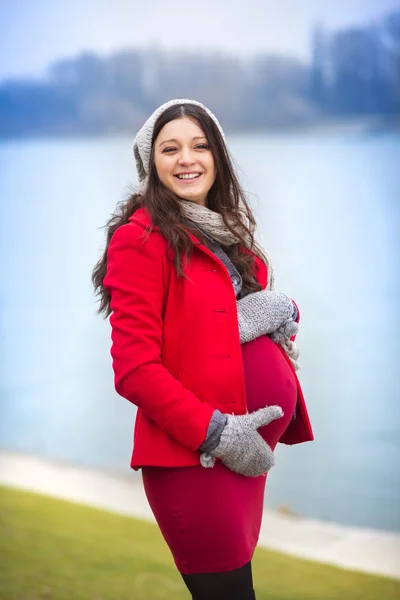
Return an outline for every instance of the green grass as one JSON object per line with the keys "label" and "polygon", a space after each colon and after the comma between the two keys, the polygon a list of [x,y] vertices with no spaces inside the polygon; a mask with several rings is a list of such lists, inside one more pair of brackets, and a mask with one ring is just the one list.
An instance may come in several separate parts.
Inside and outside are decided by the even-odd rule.
{"label": "green grass", "polygon": [[[190,597],[174,565],[169,551],[156,526],[150,523],[38,495],[0,487],[1,528],[0,533],[0,600],[153,600],[184,600]],[[258,548],[253,561],[257,600],[298,600],[302,599],[335,600],[394,600],[400,598],[400,583],[389,579],[350,572]]]}

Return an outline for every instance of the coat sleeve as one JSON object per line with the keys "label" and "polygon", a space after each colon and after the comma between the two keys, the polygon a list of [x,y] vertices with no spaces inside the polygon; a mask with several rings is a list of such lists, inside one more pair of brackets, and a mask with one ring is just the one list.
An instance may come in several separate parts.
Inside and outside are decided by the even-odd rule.
{"label": "coat sleeve", "polygon": [[118,227],[111,240],[108,251],[108,265],[104,285],[110,293],[112,314],[110,318],[112,345],[111,349],[116,391],[138,407],[163,430],[185,446],[196,451],[205,439],[214,408],[201,400],[178,381],[161,363],[163,328],[162,314],[164,291],[164,262],[166,250],[165,240],[156,232],[151,233],[147,238],[143,238],[143,229],[130,224]]}

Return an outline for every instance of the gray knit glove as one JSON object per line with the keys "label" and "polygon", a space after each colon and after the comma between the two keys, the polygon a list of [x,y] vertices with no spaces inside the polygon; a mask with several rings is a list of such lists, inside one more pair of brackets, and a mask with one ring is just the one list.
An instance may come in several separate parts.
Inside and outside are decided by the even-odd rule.
{"label": "gray knit glove", "polygon": [[234,472],[251,477],[256,477],[269,471],[274,464],[274,456],[270,447],[258,432],[257,429],[268,424],[272,421],[283,416],[283,410],[278,406],[270,406],[258,410],[250,414],[240,415],[227,415],[227,422],[222,432],[218,446],[209,453],[202,453],[199,460],[204,468],[213,467],[215,463],[215,457],[220,458],[224,465]]}
{"label": "gray knit glove", "polygon": [[238,320],[240,336],[240,342],[245,343],[253,340],[263,335],[271,334],[290,319],[293,319],[294,311],[294,305],[292,301],[286,294],[277,291],[261,290],[261,291],[252,293],[237,301]]}
{"label": "gray knit glove", "polygon": [[282,343],[288,340],[292,337],[297,335],[299,327],[297,321],[296,323],[293,319],[289,319],[284,323],[275,331],[270,334],[270,338],[276,343]]}

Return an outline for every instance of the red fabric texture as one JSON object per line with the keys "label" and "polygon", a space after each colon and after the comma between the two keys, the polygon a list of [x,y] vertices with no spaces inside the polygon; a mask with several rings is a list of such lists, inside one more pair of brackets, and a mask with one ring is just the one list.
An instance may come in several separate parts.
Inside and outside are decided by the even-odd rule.
{"label": "red fabric texture", "polygon": [[227,469],[220,461],[211,469],[206,469],[201,466],[187,467],[143,467],[142,472],[143,484],[148,501],[161,532],[170,550],[178,570],[183,574],[229,571],[241,567],[251,560],[258,540],[262,518],[264,494],[266,479],[265,475],[255,478],[246,478]]}
{"label": "red fabric texture", "polygon": [[[263,512],[266,476],[251,478],[239,475],[226,468],[221,462],[217,462],[214,468],[206,469],[201,466],[179,468],[145,467],[142,471],[145,492],[160,529],[171,551],[178,570],[184,574],[228,571],[241,567],[251,560],[258,540]],[[259,430],[267,442],[274,449],[292,417],[297,401],[297,386],[291,370],[274,343],[265,336],[242,346],[248,408],[252,412],[266,405],[280,405],[284,412],[284,416]]]}
{"label": "red fabric texture", "polygon": [[[247,411],[243,364],[237,317],[236,300],[229,274],[221,261],[191,234],[195,246],[191,259],[185,270],[187,278],[177,276],[167,248],[167,242],[157,228],[152,228],[149,212],[142,208],[135,212],[128,224],[118,228],[113,236],[108,249],[108,266],[104,284],[111,294],[112,359],[117,392],[138,407],[134,433],[134,446],[131,461],[132,468],[137,469],[143,466],[192,466],[200,464],[197,449],[205,439],[210,419],[215,408],[227,413],[242,414]],[[313,435],[300,385],[292,368],[297,388],[298,418],[290,423],[281,441],[291,444],[312,440]],[[261,285],[266,287],[267,273],[265,265],[255,256],[255,274]]]}

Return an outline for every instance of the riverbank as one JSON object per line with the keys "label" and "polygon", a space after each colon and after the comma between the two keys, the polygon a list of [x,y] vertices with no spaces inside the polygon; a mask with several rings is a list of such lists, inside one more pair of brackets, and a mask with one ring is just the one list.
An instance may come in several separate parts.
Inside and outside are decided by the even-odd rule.
{"label": "riverbank", "polygon": [[[369,529],[352,528],[324,522],[279,514],[265,509],[259,543],[261,547],[279,551],[291,555],[337,566],[343,568],[400,579],[400,535]],[[17,488],[36,492],[71,501],[154,522],[154,518],[149,507],[139,478],[131,477],[121,477],[103,472],[51,461],[36,457],[3,451],[0,455],[0,483]]]}
{"label": "riverbank", "polygon": [[[154,523],[35,493],[0,485],[0,511],[2,515],[0,543],[0,600],[119,600],[188,600],[189,594],[158,528]],[[372,600],[398,600],[400,592],[400,582],[390,578],[340,569],[330,565],[325,565],[257,547],[252,562],[255,589],[257,600]]]}

